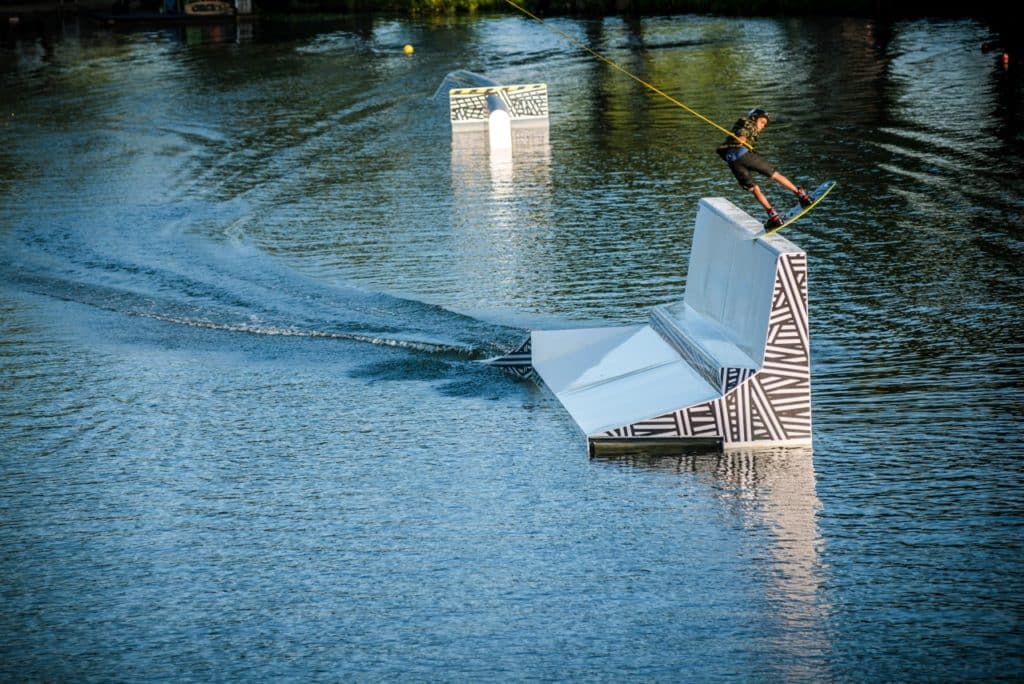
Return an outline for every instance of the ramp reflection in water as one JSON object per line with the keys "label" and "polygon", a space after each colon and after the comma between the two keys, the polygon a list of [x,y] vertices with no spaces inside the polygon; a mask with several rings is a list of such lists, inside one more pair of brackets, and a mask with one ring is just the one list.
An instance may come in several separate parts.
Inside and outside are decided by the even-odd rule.
{"label": "ramp reflection in water", "polygon": [[717,446],[701,447],[649,443],[645,445],[598,445],[591,453],[595,460],[645,470],[693,478],[708,485],[721,505],[723,513],[738,535],[751,538],[767,538],[767,544],[749,548],[757,573],[750,581],[762,583],[764,600],[780,628],[764,638],[777,641],[772,648],[780,655],[779,662],[789,663],[787,676],[808,677],[820,672],[820,663],[812,667],[813,662],[826,657],[830,650],[828,623],[830,608],[820,595],[828,574],[821,557],[823,543],[816,521],[822,506],[817,494],[812,448],[806,447],[745,448],[720,451]]}

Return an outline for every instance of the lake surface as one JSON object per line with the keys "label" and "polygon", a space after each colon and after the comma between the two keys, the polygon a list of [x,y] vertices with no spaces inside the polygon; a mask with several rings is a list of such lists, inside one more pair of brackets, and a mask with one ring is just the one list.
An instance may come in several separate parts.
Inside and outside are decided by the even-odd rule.
{"label": "lake surface", "polygon": [[[1024,672],[1024,388],[1024,92],[1019,62],[1004,69],[980,44],[1003,40],[994,28],[975,21],[662,17],[633,21],[552,19],[550,23],[726,127],[753,105],[775,113],[760,150],[799,184],[839,181],[826,203],[786,233],[809,254],[814,449],[589,457],[583,437],[552,394],[479,363],[516,345],[532,329],[640,322],[652,306],[681,298],[697,202],[724,195],[759,219],[764,215],[712,151],[723,135],[535,22],[503,16],[433,21],[313,19],[126,31],[71,20],[44,36],[10,33],[0,50],[0,679],[10,681],[426,680],[769,681],[1015,680]],[[551,111],[549,142],[518,151],[512,166],[491,165],[483,147],[454,145],[445,104],[434,96],[446,73],[465,68],[504,83],[548,83]]]}

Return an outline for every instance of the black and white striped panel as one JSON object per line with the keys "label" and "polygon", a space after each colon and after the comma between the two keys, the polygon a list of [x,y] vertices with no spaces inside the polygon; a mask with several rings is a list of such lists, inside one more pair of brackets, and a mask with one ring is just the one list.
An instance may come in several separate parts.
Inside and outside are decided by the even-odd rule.
{"label": "black and white striped panel", "polygon": [[527,118],[543,118],[548,117],[548,105],[547,86],[543,84],[527,84],[529,85],[509,86],[502,91],[502,96],[512,120]]}
{"label": "black and white striped panel", "polygon": [[807,263],[805,253],[781,254],[778,260],[763,368],[751,375],[747,369],[725,369],[723,373],[724,396],[713,401],[682,409],[648,420],[638,422],[604,433],[607,437],[719,437],[725,443],[768,442],[807,440],[811,437],[810,373],[807,304]]}
{"label": "black and white striped panel", "polygon": [[486,89],[480,88],[476,89],[450,90],[450,119],[452,123],[481,122],[487,122],[489,118],[489,110],[487,106]]}
{"label": "black and white striped panel", "polygon": [[532,364],[532,337],[527,337],[525,341],[513,351],[500,357],[485,361],[488,365],[497,366],[519,377],[526,378],[538,378]]}
{"label": "black and white striped panel", "polygon": [[546,84],[527,84],[521,85],[453,89],[449,91],[450,120],[454,123],[486,122],[491,114],[486,98],[493,95],[499,97],[512,120],[544,118],[548,117],[548,97]]}
{"label": "black and white striped panel", "polygon": [[721,377],[719,386],[722,393],[725,394],[731,391],[751,377],[758,371],[752,368],[723,368],[720,373]]}

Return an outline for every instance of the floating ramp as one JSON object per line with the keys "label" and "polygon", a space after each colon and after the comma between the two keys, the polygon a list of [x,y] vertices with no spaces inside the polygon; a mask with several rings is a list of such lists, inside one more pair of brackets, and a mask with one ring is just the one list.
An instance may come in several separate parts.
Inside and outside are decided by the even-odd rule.
{"label": "floating ramp", "polygon": [[513,146],[513,129],[532,129],[541,130],[546,140],[549,120],[547,84],[540,83],[513,85],[502,85],[485,76],[464,70],[456,70],[447,74],[432,98],[436,101],[447,99],[453,139],[457,139],[462,134],[470,134],[482,131],[487,132],[490,152],[509,153]]}
{"label": "floating ramp", "polygon": [[503,110],[507,112],[511,123],[546,123],[548,119],[548,97],[546,83],[503,86],[499,85],[454,89],[449,92],[449,114],[452,125],[456,127],[487,125],[494,111]]}
{"label": "floating ramp", "polygon": [[522,375],[538,376],[563,404],[591,444],[652,441],[715,442],[725,446],[786,446],[811,444],[810,368],[807,305],[807,262],[805,253],[779,234],[755,240],[763,225],[724,198],[701,199],[696,220],[683,300],[654,308],[646,323],[633,326],[534,331],[517,351],[489,362]]}
{"label": "floating ramp", "polygon": [[532,124],[547,125],[549,115],[547,85],[542,83],[514,85],[503,85],[483,75],[460,69],[448,73],[432,97],[435,101],[448,99],[449,115],[453,130],[486,129],[495,111],[504,111],[513,124]]}

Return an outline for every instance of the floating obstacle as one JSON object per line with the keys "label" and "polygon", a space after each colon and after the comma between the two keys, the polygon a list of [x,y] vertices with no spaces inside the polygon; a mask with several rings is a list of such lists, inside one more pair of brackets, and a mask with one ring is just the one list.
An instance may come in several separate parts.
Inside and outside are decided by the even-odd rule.
{"label": "floating obstacle", "polygon": [[452,89],[449,94],[450,120],[454,126],[472,125],[488,122],[493,113],[499,111],[506,112],[510,120],[516,122],[546,122],[548,118],[548,97],[546,84],[524,84],[526,85],[493,86]]}
{"label": "floating obstacle", "polygon": [[502,85],[484,76],[463,69],[448,73],[433,98],[447,97],[453,134],[487,130],[491,151],[511,150],[513,143],[513,129],[524,127],[543,127],[546,131],[549,116],[547,84]]}
{"label": "floating obstacle", "polygon": [[654,442],[715,443],[724,447],[809,445],[811,441],[811,412],[806,253],[778,234],[755,240],[763,225],[724,198],[704,198],[699,203],[683,300],[653,308],[645,325],[536,331],[513,353],[488,362],[521,375],[539,377],[561,402],[586,437],[591,448],[625,443],[637,446]]}

